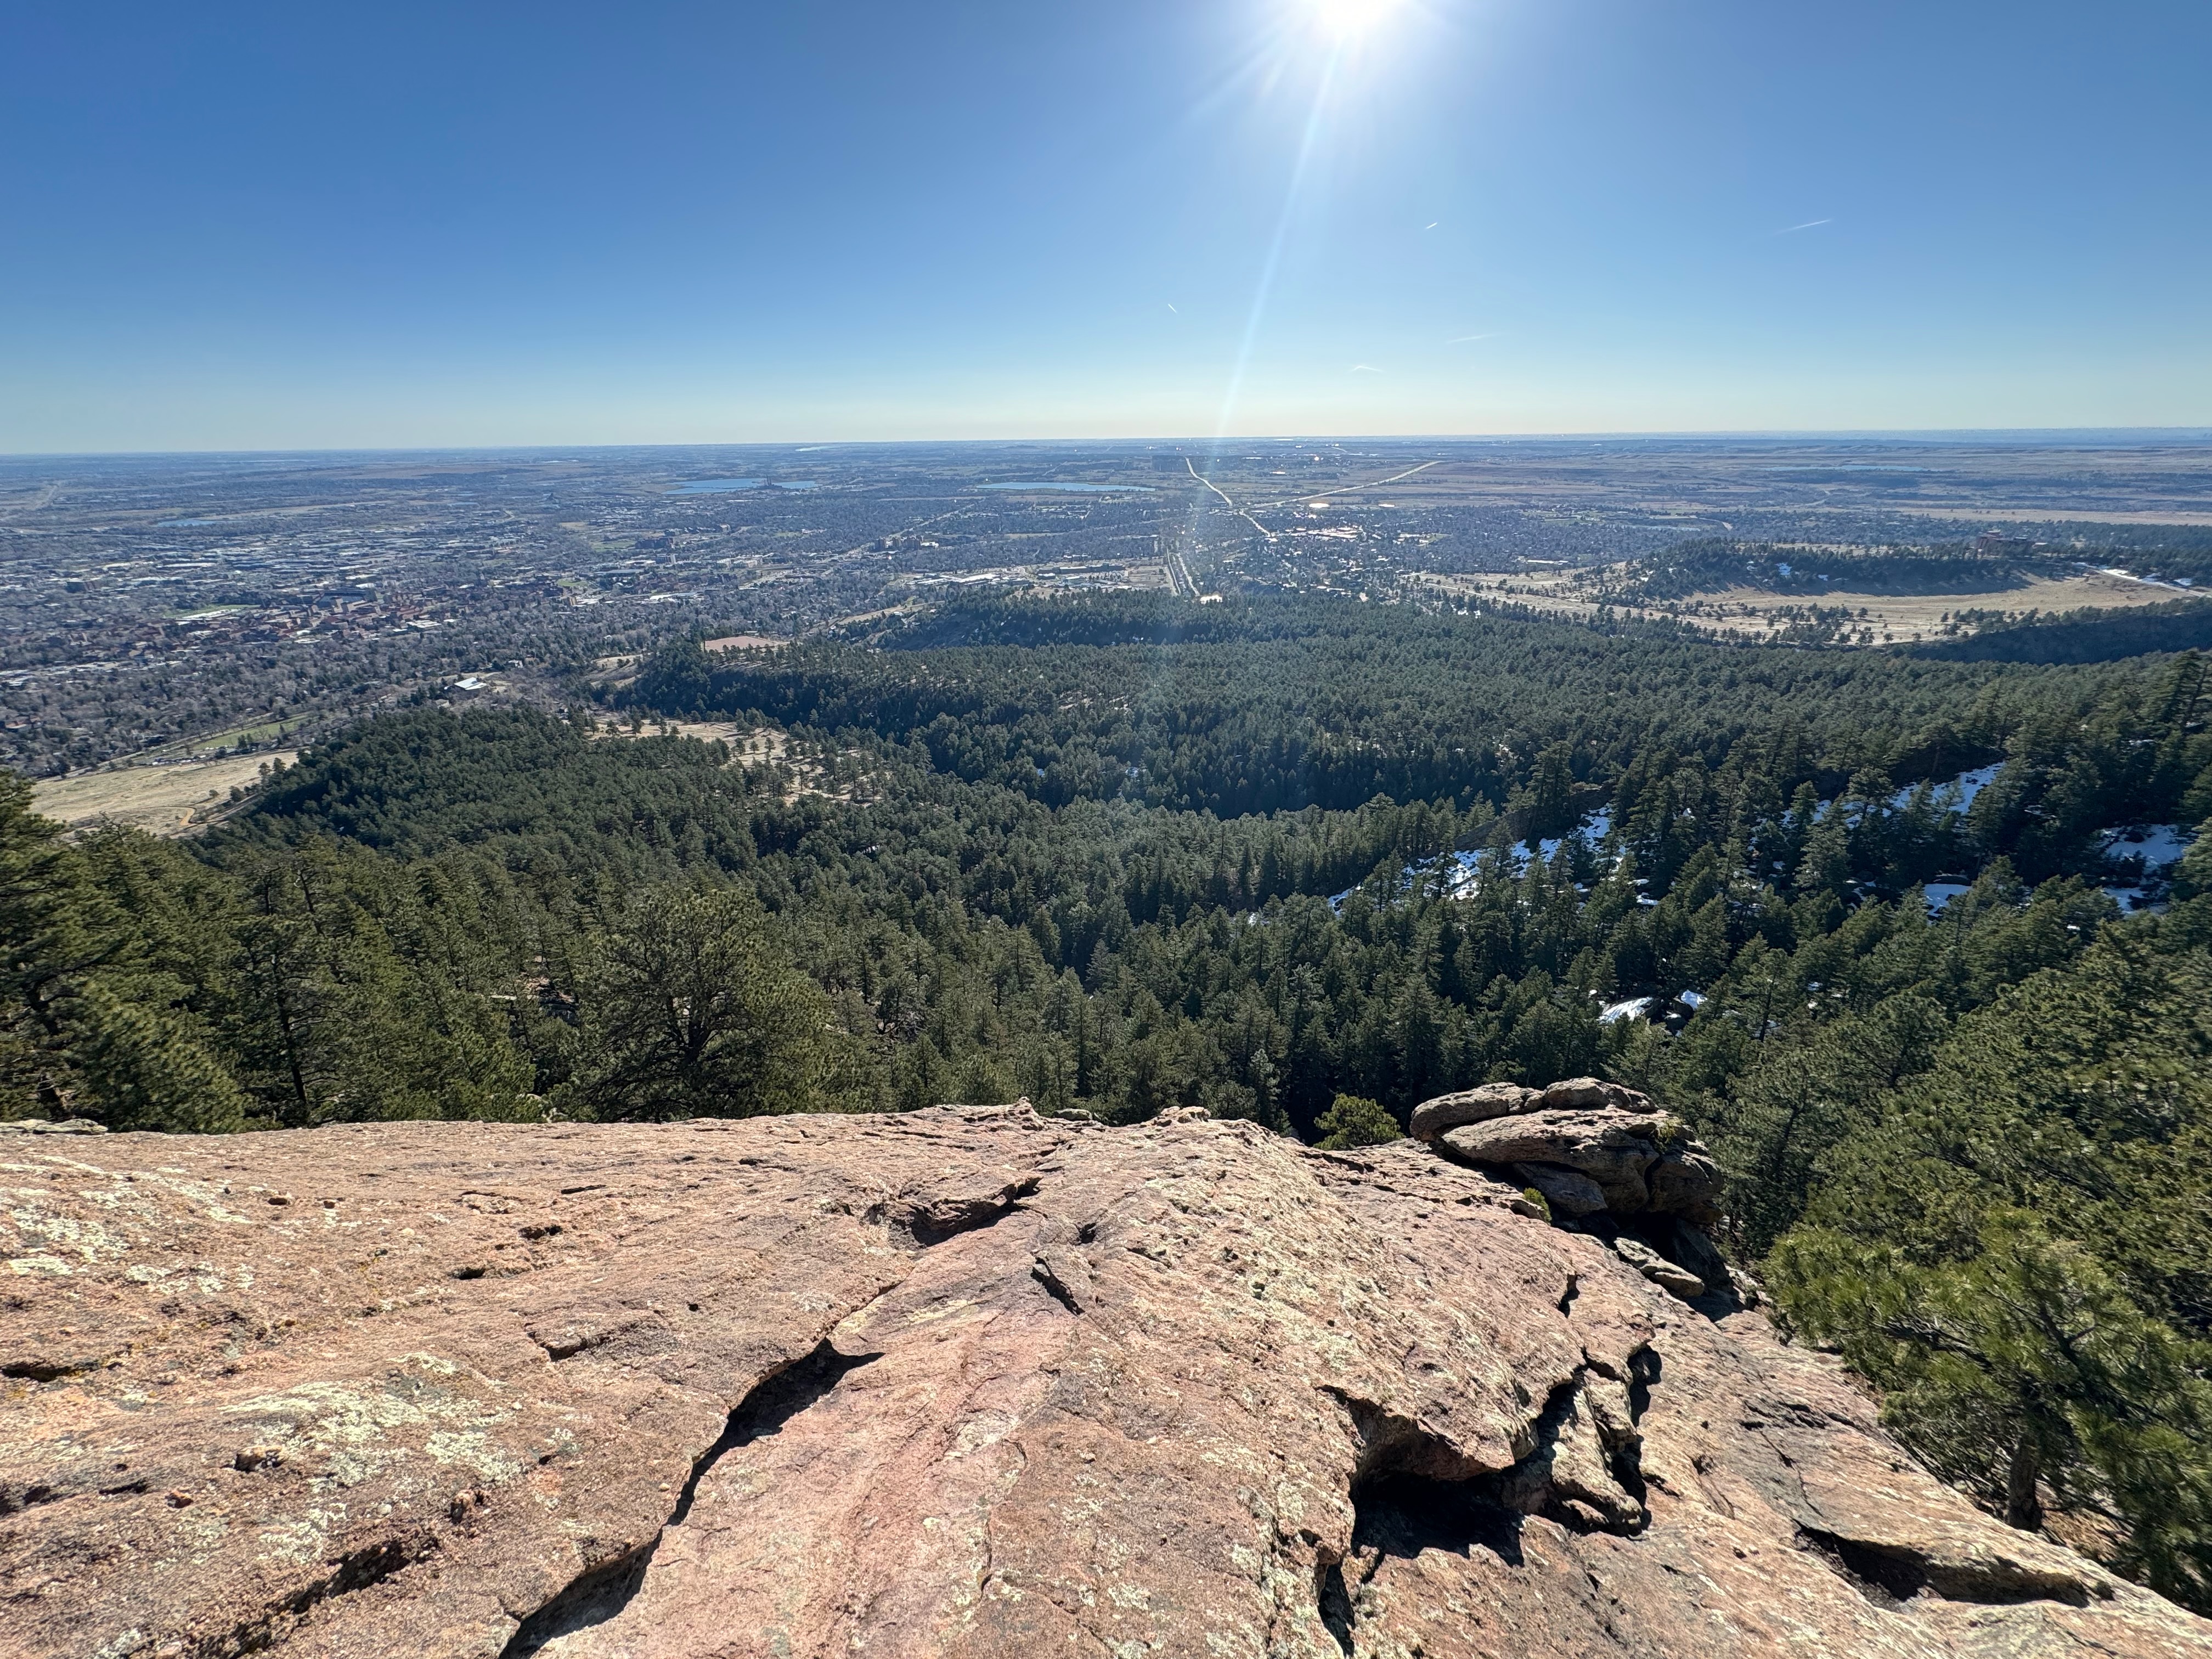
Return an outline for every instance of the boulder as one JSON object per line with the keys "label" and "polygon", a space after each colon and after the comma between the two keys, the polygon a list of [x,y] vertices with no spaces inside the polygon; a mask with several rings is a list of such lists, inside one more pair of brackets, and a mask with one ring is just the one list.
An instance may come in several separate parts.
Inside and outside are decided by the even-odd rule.
{"label": "boulder", "polygon": [[1407,1133],[1417,1140],[1433,1141],[1452,1128],[1506,1115],[1522,1109],[1540,1097],[1537,1091],[1510,1083],[1496,1083],[1426,1100],[1413,1110]]}
{"label": "boulder", "polygon": [[1623,1214],[1639,1212],[1649,1207],[1650,1194],[1644,1175],[1662,1155],[1653,1121],[1603,1109],[1544,1109],[1451,1129],[1441,1138],[1441,1146],[1451,1157],[1478,1165],[1558,1164],[1583,1173],[1604,1191],[1607,1208]]}
{"label": "boulder", "polygon": [[1645,1173],[1649,1209],[1654,1212],[1686,1215],[1698,1218],[1702,1224],[1710,1224],[1715,1218],[1713,1207],[1724,1188],[1725,1177],[1721,1169],[1699,1142],[1686,1139],[1670,1145]]}
{"label": "boulder", "polygon": [[1606,1210],[1619,1217],[1653,1214],[1683,1215],[1708,1226],[1717,1218],[1714,1205],[1724,1180],[1717,1164],[1680,1121],[1664,1114],[1623,1111],[1608,1105],[1564,1108],[1535,1103],[1519,1112],[1447,1128],[1436,1139],[1440,1151],[1457,1160],[1480,1167],[1512,1169],[1523,1164],[1559,1165],[1587,1176],[1603,1192]]}
{"label": "boulder", "polygon": [[1638,1114],[1654,1114],[1660,1109],[1648,1096],[1624,1085],[1585,1077],[1556,1082],[1541,1091],[1536,1104],[1547,1108],[1575,1109],[1607,1108]]}
{"label": "boulder", "polygon": [[0,1651],[15,1659],[268,1654],[271,1659],[790,1659],[1399,1655],[1458,1659],[1725,1653],[1729,1658],[2212,1655],[2212,1627],[2041,1537],[2009,1529],[1913,1463],[1832,1358],[1782,1345],[1759,1314],[1691,1310],[1596,1238],[1519,1214],[1516,1186],[1413,1142],[1323,1154],[1239,1121],[1079,1126],[1008,1108],[941,1108],[914,1113],[640,1125],[383,1123],[224,1137],[10,1138],[0,1250]]}
{"label": "boulder", "polygon": [[1607,1194],[1596,1182],[1579,1171],[1553,1164],[1522,1162],[1511,1165],[1515,1176],[1542,1195],[1554,1213],[1577,1217],[1602,1213],[1607,1207]]}
{"label": "boulder", "polygon": [[1608,1085],[1598,1079],[1584,1077],[1555,1082],[1540,1092],[1540,1104],[1559,1109],[1595,1108],[1609,1105]]}
{"label": "boulder", "polygon": [[0,1120],[0,1133],[33,1134],[104,1134],[108,1133],[105,1126],[91,1120],[73,1118],[57,1120],[33,1119]]}
{"label": "boulder", "polygon": [[1613,1251],[1649,1280],[1686,1301],[1705,1295],[1708,1287],[1705,1279],[1665,1257],[1650,1246],[1626,1235],[1613,1240]]}
{"label": "boulder", "polygon": [[1646,1218],[1639,1224],[1639,1231],[1664,1255],[1715,1290],[1735,1286],[1741,1291],[1748,1283],[1733,1270],[1708,1233],[1687,1216],[1677,1213]]}

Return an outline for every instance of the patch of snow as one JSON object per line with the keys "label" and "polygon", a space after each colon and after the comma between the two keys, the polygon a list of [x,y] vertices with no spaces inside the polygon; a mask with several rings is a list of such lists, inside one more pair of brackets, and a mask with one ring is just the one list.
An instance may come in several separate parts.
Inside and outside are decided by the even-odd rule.
{"label": "patch of snow", "polygon": [[[1611,831],[1610,809],[1599,809],[1571,833],[1583,838],[1594,848]],[[1548,864],[1566,837],[1539,839],[1535,845],[1534,856]],[[1515,844],[1512,850],[1516,858],[1525,861],[1531,856],[1530,844],[1525,841]]]}
{"label": "patch of snow", "polygon": [[1950,902],[1970,890],[1968,884],[1951,883],[1929,883],[1923,885],[1923,890],[1927,907],[1931,914],[1941,914]]}
{"label": "patch of snow", "polygon": [[[1395,886],[1400,894],[1431,890],[1454,899],[1469,899],[1480,892],[1480,852],[1460,850],[1423,862],[1406,865],[1398,873]],[[1548,863],[1565,838],[1540,839],[1532,850],[1529,842],[1516,842],[1510,850],[1514,862],[1524,866],[1532,856]],[[1571,833],[1583,839],[1593,849],[1611,830],[1610,811],[1601,808]],[[1348,888],[1328,899],[1333,911],[1338,911],[1357,889]]]}
{"label": "patch of snow", "polygon": [[[1976,796],[1995,779],[2001,769],[2001,763],[1972,769],[1934,787],[1933,802],[1936,808],[1954,816],[1965,814],[1971,807]],[[1889,801],[1892,811],[1903,811],[1918,786],[1909,786],[1894,793]]]}
{"label": "patch of snow", "polygon": [[1437,881],[1447,896],[1456,898],[1473,897],[1480,890],[1480,881],[1478,874],[1479,854],[1467,851],[1459,851],[1448,855],[1433,866]]}
{"label": "patch of snow", "polygon": [[2129,825],[2104,832],[2099,845],[2106,855],[2115,860],[2141,859],[2146,871],[2160,870],[2179,861],[2195,839],[2195,831],[2173,824]]}
{"label": "patch of snow", "polygon": [[1600,1024],[1611,1024],[1623,1019],[1644,1018],[1648,1013],[1656,1000],[1650,997],[1643,997],[1626,1000],[1609,1005],[1601,1010],[1597,1017]]}
{"label": "patch of snow", "polygon": [[1706,1000],[1704,994],[1693,990],[1684,990],[1675,999],[1680,1005],[1694,1012],[1702,1006]]}
{"label": "patch of snow", "polygon": [[2168,907],[2165,898],[2157,896],[2162,890],[2137,885],[2106,885],[2102,890],[2119,905],[2124,913],[2148,912],[2154,915],[2164,914]]}
{"label": "patch of snow", "polygon": [[2106,576],[2142,585],[2166,588],[2176,591],[2186,591],[2193,584],[2188,580],[2163,580],[2155,576],[2142,576],[2118,567],[2094,568],[2097,573]]}

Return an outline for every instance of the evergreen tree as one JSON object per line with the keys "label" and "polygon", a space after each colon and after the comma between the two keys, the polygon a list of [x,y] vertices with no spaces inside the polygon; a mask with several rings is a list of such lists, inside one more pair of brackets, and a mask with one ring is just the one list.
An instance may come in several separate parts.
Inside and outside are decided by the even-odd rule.
{"label": "evergreen tree", "polygon": [[1340,1093],[1316,1124],[1322,1137],[1316,1144],[1323,1150],[1341,1150],[1384,1144],[1403,1138],[1403,1130],[1398,1121],[1376,1100]]}
{"label": "evergreen tree", "polygon": [[840,1060],[827,999],[773,941],[760,906],[737,889],[663,889],[641,894],[589,947],[576,992],[581,1015],[579,1071],[566,1098],[593,1116],[606,1119],[663,1119],[703,1115],[734,1117],[829,1109]]}
{"label": "evergreen tree", "polygon": [[2136,932],[2113,932],[2070,964],[2040,973],[1963,1021],[1929,1068],[1835,1154],[1803,1227],[1784,1240],[1770,1263],[1774,1285],[1791,1316],[1883,1387],[1888,1419],[1933,1466],[1977,1487],[2021,1526],[2038,1522],[2046,1490],[2067,1508],[2105,1515],[2119,1531],[2118,1564],[2191,1606],[2212,1607],[2212,957]]}
{"label": "evergreen tree", "polygon": [[63,840],[60,827],[33,813],[29,786],[13,774],[0,773],[0,1116],[88,1117],[114,1128],[208,1131],[240,1127],[246,1103],[219,1060],[208,1051],[191,1017],[179,1006],[186,988],[151,963],[127,915],[94,880],[82,854]]}

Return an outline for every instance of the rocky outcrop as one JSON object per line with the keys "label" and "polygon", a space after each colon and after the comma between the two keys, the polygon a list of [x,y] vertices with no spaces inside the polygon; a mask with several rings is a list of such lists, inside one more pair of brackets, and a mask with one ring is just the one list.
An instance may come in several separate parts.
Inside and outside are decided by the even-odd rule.
{"label": "rocky outcrop", "polygon": [[1540,1199],[1549,1217],[1612,1242],[1617,1255],[1653,1282],[1688,1301],[1715,1295],[1734,1299],[1739,1285],[1706,1231],[1719,1217],[1716,1206],[1724,1183],[1720,1168],[1684,1125],[1638,1091],[1595,1079],[1578,1077],[1540,1090],[1497,1083],[1425,1102],[1412,1114],[1411,1132],[1449,1158],[1519,1184]]}
{"label": "rocky outcrop", "polygon": [[1674,1119],[1639,1117],[1610,1110],[1540,1109],[1522,1115],[1453,1129],[1441,1141],[1449,1153],[1469,1164],[1515,1167],[1540,1185],[1547,1170],[1578,1176],[1589,1195],[1566,1206],[1571,1214],[1593,1213],[1601,1209],[1622,1216],[1650,1213],[1707,1214],[1722,1186],[1718,1169]]}
{"label": "rocky outcrop", "polygon": [[[2045,1540],[2007,1529],[1914,1466],[1832,1364],[1779,1344],[1759,1313],[1678,1301],[1602,1234],[1547,1225],[1514,1180],[1413,1141],[1348,1153],[1310,1152],[1247,1125],[1191,1120],[1109,1130],[1001,1109],[628,1127],[395,1124],[231,1138],[6,1136],[0,1229],[0,1652],[28,1659],[277,1656],[690,1659],[695,1656],[1186,1656],[2040,1655],[2212,1655],[2212,1628]],[[1619,1145],[1565,1128],[1524,1157],[1627,1194],[1627,1175],[1565,1163],[1566,1151]],[[1498,1117],[1528,1123],[1623,1109],[1578,1099]],[[1666,1152],[1634,1171],[1650,1202]]]}

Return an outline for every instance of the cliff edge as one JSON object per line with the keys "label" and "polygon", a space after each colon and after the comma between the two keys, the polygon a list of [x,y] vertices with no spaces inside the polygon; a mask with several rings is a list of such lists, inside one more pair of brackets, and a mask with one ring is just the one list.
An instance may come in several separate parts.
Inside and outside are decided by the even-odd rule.
{"label": "cliff edge", "polygon": [[1824,1358],[1784,1346],[1698,1246],[1707,1164],[1649,1104],[1581,1085],[1432,1102],[1415,1140],[1350,1153],[1310,1152],[1248,1125],[1180,1118],[1111,1130],[1004,1108],[636,1126],[373,1125],[240,1137],[0,1136],[0,1652],[12,1656],[674,1659],[708,1656],[1571,1656],[2212,1655],[2212,1626],[2039,1538],[2010,1530],[1927,1475],[1881,1432],[1873,1406]]}

